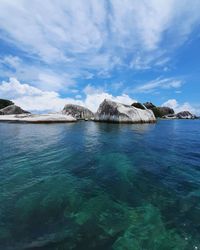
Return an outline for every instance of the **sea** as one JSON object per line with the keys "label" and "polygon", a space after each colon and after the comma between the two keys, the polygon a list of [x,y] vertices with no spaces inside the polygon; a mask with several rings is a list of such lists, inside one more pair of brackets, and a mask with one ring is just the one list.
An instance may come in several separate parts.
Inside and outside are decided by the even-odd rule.
{"label": "sea", "polygon": [[49,124],[38,124],[0,123],[0,250],[134,250],[195,250],[200,249],[200,120],[159,120],[154,124],[122,124],[100,123],[89,121],[82,121],[75,123]]}

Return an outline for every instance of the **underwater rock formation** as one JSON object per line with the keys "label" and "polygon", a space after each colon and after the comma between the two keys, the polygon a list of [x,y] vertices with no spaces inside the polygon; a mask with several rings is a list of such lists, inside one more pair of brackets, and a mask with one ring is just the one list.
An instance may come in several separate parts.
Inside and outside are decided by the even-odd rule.
{"label": "underwater rock formation", "polygon": [[70,115],[78,120],[90,120],[94,118],[94,116],[93,112],[89,110],[89,109],[79,105],[71,104],[66,104],[62,112],[64,114]]}
{"label": "underwater rock formation", "polygon": [[119,103],[109,100],[105,99],[100,105],[95,116],[95,121],[115,122],[116,123],[152,123],[156,121],[156,119],[152,111],[150,110],[144,110],[136,108],[132,106]]}

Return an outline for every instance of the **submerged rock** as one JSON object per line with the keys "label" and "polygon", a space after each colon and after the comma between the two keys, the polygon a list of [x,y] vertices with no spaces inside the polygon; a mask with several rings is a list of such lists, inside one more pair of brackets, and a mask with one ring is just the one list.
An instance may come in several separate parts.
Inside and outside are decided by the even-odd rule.
{"label": "submerged rock", "polygon": [[4,99],[0,99],[0,109],[2,109],[6,107],[14,104],[12,101]]}
{"label": "submerged rock", "polygon": [[130,210],[130,220],[131,218],[130,226],[125,230],[123,234],[119,235],[118,239],[114,243],[112,247],[113,250],[122,250],[126,249],[130,250],[147,249],[153,249],[158,250],[163,249],[184,249],[188,246],[188,242],[183,239],[175,230],[171,230],[164,225],[160,211],[157,208],[150,204],[145,204],[144,206],[139,208]]}
{"label": "submerged rock", "polygon": [[13,104],[14,105],[10,105],[0,110],[0,114],[2,115],[6,115],[21,114],[30,114],[30,112],[24,110],[20,107]]}
{"label": "submerged rock", "polygon": [[79,120],[90,120],[94,118],[94,116],[93,112],[89,110],[89,109],[79,105],[71,104],[66,104],[62,112],[64,114],[70,115]]}
{"label": "submerged rock", "polygon": [[156,119],[152,111],[150,110],[144,110],[136,108],[132,106],[119,103],[105,99],[100,105],[96,114],[95,115],[95,121],[115,122],[118,123],[151,123],[156,121]]}

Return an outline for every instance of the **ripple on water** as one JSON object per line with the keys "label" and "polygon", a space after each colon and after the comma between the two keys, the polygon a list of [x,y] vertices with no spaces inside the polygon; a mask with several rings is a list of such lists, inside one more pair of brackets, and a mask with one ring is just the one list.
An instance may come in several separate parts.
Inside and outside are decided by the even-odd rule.
{"label": "ripple on water", "polygon": [[200,121],[160,121],[156,124],[131,125],[103,124],[88,122],[82,122],[74,124],[41,125],[23,124],[0,124],[0,139],[2,143],[0,150],[0,245],[4,250],[17,249],[33,249],[56,250],[70,249],[81,250],[97,249],[114,250],[138,250],[143,249],[168,250],[175,249],[179,250],[200,249],[200,163],[199,145],[200,139]]}

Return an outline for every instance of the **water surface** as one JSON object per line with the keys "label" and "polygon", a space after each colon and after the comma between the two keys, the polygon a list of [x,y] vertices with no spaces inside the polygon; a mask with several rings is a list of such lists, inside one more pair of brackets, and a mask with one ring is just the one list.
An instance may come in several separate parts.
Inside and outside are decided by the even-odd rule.
{"label": "water surface", "polygon": [[7,250],[37,249],[42,250],[91,250],[167,250],[200,249],[200,120],[174,120],[172,121],[160,121],[156,124],[130,125],[122,125],[88,122],[82,122],[66,124],[51,124],[47,125],[0,123],[0,249]]}

